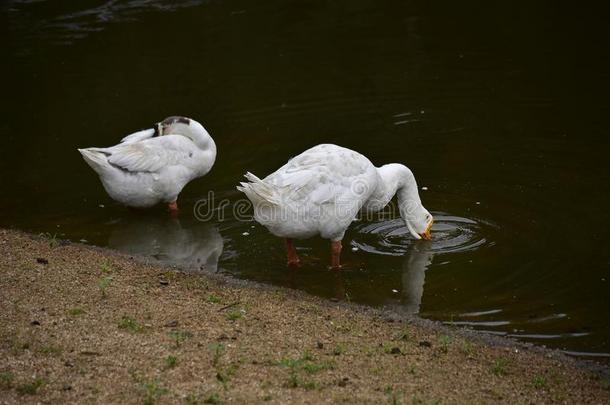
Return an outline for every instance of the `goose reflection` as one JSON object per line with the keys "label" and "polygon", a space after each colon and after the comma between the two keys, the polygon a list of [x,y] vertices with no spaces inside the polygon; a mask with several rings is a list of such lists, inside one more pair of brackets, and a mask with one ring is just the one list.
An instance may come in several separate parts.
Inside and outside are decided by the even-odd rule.
{"label": "goose reflection", "polygon": [[422,241],[417,243],[413,243],[408,247],[402,266],[402,292],[401,305],[395,310],[408,314],[415,314],[419,313],[424,290],[425,278],[425,273],[431,263],[434,256],[432,249],[432,242],[426,241]]}
{"label": "goose reflection", "polygon": [[110,247],[125,253],[152,258],[161,263],[179,267],[183,270],[197,272],[201,271],[216,272],[219,259],[223,251],[223,240],[217,228],[211,224],[193,223],[186,227],[177,219],[146,216],[147,217],[133,217],[119,223],[110,236],[108,243]]}

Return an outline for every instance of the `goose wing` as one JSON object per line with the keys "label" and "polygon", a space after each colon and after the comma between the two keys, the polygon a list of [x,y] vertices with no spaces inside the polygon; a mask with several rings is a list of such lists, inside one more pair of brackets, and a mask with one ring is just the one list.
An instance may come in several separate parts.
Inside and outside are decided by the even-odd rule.
{"label": "goose wing", "polygon": [[107,154],[109,163],[126,171],[133,172],[159,172],[163,167],[181,165],[190,168],[195,166],[193,156],[196,146],[186,137],[179,135],[163,135],[165,136],[151,138],[138,142],[134,142],[122,143],[113,147],[101,150]]}

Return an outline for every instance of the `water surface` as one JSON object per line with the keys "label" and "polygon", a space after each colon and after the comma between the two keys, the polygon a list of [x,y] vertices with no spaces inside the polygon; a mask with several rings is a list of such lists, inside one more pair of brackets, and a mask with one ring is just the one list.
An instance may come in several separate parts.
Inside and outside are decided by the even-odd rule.
{"label": "water surface", "polygon": [[[319,1],[185,1],[178,6],[168,1],[12,1],[0,5],[7,30],[1,38],[4,54],[1,72],[6,93],[2,100],[0,164],[0,224],[145,255],[194,271],[213,271],[305,290],[314,294],[380,306],[577,352],[606,355],[610,352],[609,292],[610,242],[608,131],[610,66],[607,25],[600,10],[553,2],[494,4],[470,1],[440,5],[422,1],[350,1],[343,4]],[[346,268],[340,273],[328,272],[329,243],[313,238],[297,245],[305,263],[301,270],[286,269],[283,244],[254,222],[237,221],[229,209],[223,220],[196,221],[191,209],[213,189],[218,199],[240,200],[235,187],[246,169],[264,177],[300,151],[322,142],[336,143],[365,153],[376,165],[402,161],[416,173],[425,206],[436,215],[433,242],[414,242],[399,221],[389,218],[354,223],[344,238]],[[137,214],[119,206],[108,199],[95,175],[76,152],[76,147],[112,145],[125,135],[175,113],[199,119],[216,139],[219,151],[217,164],[209,175],[188,185],[181,196],[182,215],[175,221],[160,208]]]}

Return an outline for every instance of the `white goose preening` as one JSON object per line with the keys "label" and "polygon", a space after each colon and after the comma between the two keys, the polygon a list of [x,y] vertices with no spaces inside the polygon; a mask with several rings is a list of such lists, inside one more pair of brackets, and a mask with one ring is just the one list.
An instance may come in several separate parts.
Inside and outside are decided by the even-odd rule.
{"label": "white goose preening", "polygon": [[79,150],[85,160],[98,174],[105,189],[111,198],[127,206],[139,208],[149,207],[161,202],[167,203],[171,212],[175,214],[178,210],[177,198],[183,187],[192,180],[208,173],[214,164],[217,150],[213,139],[199,122],[185,117],[170,117],[157,124],[152,128],[136,132],[123,138],[118,145],[106,148],[93,147]]}
{"label": "white goose preening", "polygon": [[275,235],[286,239],[289,265],[296,265],[300,262],[292,240],[306,238],[316,235],[331,240],[332,268],[340,268],[341,241],[347,229],[360,210],[375,212],[383,209],[396,194],[400,213],[413,237],[420,239],[430,239],[430,231],[434,217],[422,206],[413,172],[402,164],[388,164],[378,168],[360,153],[333,144],[322,144],[309,149],[290,160],[282,167],[262,180],[249,172],[244,176],[249,180],[236,187],[247,195],[254,207],[254,219]]}

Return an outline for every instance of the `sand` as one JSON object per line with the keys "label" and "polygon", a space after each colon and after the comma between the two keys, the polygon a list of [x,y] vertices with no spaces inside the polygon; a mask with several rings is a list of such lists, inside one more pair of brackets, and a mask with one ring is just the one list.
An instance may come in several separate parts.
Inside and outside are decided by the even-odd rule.
{"label": "sand", "polygon": [[199,274],[187,274],[107,250],[58,241],[9,230],[0,231],[0,403],[311,403],[397,403],[414,404],[453,403],[610,403],[609,379],[584,364],[556,353],[502,339],[487,339],[461,330],[348,303],[327,301],[301,292]]}

